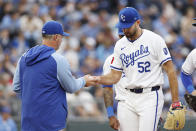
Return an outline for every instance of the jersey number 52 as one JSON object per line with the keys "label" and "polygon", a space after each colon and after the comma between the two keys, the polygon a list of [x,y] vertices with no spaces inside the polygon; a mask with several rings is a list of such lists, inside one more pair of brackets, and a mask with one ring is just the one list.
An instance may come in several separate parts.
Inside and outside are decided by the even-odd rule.
{"label": "jersey number 52", "polygon": [[138,62],[138,72],[142,73],[145,72],[150,72],[150,65],[151,65],[149,61],[145,61],[147,62]]}

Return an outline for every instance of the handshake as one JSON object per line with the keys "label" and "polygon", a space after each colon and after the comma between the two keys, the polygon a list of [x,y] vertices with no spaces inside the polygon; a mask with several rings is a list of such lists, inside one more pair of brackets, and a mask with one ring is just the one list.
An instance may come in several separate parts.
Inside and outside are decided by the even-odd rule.
{"label": "handshake", "polygon": [[87,87],[90,86],[95,86],[102,83],[100,83],[101,79],[100,76],[96,76],[86,75],[82,78],[84,78],[86,82],[85,86]]}

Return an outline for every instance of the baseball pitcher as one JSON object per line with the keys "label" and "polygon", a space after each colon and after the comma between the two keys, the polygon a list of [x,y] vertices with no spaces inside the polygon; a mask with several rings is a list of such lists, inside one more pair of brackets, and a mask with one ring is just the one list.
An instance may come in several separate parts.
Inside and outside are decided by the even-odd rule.
{"label": "baseball pitcher", "polygon": [[116,42],[114,50],[114,57],[110,65],[111,69],[109,73],[102,76],[96,76],[95,78],[99,84],[110,85],[117,83],[121,78],[123,71],[126,78],[125,81],[124,89],[126,92],[126,96],[124,100],[119,100],[118,105],[118,119],[120,123],[119,131],[156,131],[157,127],[158,121],[162,112],[163,105],[164,101],[163,97],[162,86],[164,82],[162,69],[166,71],[169,81],[171,90],[172,98],[172,103],[171,107],[174,112],[176,109],[181,110],[181,104],[178,98],[178,85],[176,75],[171,58],[170,53],[162,37],[149,30],[143,29],[140,26],[140,16],[137,10],[131,7],[126,7],[119,12],[119,22],[116,27],[122,28],[125,36]]}

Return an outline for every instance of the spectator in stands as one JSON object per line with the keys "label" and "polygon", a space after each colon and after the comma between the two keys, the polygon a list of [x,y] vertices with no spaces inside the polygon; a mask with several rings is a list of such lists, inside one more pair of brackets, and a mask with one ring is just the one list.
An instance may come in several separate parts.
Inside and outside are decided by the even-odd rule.
{"label": "spectator in stands", "polygon": [[70,105],[71,110],[73,114],[72,115],[80,117],[94,117],[92,118],[96,117],[100,117],[104,115],[101,112],[98,108],[98,106],[94,98],[88,91],[82,90],[80,91],[79,91],[74,94],[69,94],[67,97],[68,102]]}
{"label": "spectator in stands", "polygon": [[11,109],[8,107],[5,106],[1,108],[0,119],[0,131],[17,131],[17,127],[15,123],[10,114],[11,113]]}

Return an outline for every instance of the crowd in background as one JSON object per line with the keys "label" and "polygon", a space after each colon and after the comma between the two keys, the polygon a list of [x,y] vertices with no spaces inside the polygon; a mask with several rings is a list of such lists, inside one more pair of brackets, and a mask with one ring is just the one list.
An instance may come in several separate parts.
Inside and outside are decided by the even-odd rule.
{"label": "crowd in background", "polygon": [[[107,56],[113,53],[113,49],[116,41],[119,39],[115,25],[118,21],[118,14],[119,10],[127,6],[135,7],[141,15],[142,22],[141,26],[146,29],[152,30],[160,35],[164,38],[171,53],[172,58],[175,65],[178,76],[179,89],[180,97],[183,97],[185,91],[179,76],[182,64],[190,51],[196,47],[196,28],[192,27],[193,18],[195,17],[196,8],[196,0],[0,0],[0,128],[11,129],[11,131],[17,130],[15,121],[19,122],[20,110],[20,100],[12,90],[12,80],[15,70],[17,62],[20,56],[31,47],[41,44],[41,29],[44,23],[49,20],[56,20],[62,23],[65,31],[70,33],[70,37],[64,38],[60,48],[58,52],[65,56],[65,57],[69,62],[74,76],[79,77],[85,74],[100,75],[102,72],[102,66]],[[69,119],[82,118],[99,118],[100,120],[107,116],[105,113],[103,97],[103,91],[101,87],[96,87],[84,89],[74,94],[67,94],[67,96],[69,107]],[[164,93],[165,95],[166,106],[170,104],[171,98],[169,91],[169,84],[167,78],[165,77]],[[194,83],[196,86],[196,75],[192,78]]]}

